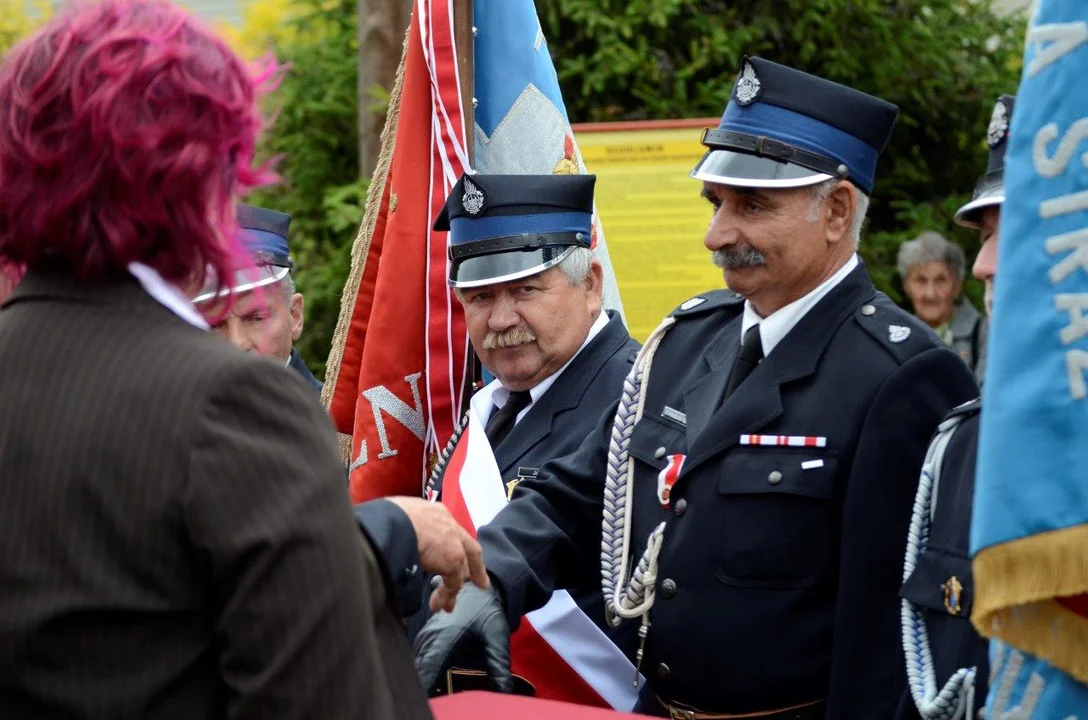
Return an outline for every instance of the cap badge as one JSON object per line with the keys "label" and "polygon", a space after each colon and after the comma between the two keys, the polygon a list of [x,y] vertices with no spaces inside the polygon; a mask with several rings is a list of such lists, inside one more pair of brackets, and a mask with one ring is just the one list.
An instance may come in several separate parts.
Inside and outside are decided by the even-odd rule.
{"label": "cap badge", "polygon": [[905,326],[893,325],[889,325],[889,341],[895,344],[904,342],[911,335],[911,328]]}
{"label": "cap badge", "polygon": [[1005,106],[1004,102],[998,101],[995,106],[992,114],[987,133],[988,143],[990,148],[995,148],[1005,139],[1009,126],[1009,120],[1007,107]]}
{"label": "cap badge", "polygon": [[738,103],[743,106],[748,105],[755,101],[759,94],[761,89],[761,83],[755,72],[754,68],[750,62],[746,60],[743,65],[741,75],[736,84],[735,96]]}
{"label": "cap badge", "polygon": [[475,216],[480,214],[484,208],[485,202],[485,197],[481,189],[474,185],[470,180],[466,179],[464,183],[464,193],[462,199],[462,203],[465,210],[470,216]]}

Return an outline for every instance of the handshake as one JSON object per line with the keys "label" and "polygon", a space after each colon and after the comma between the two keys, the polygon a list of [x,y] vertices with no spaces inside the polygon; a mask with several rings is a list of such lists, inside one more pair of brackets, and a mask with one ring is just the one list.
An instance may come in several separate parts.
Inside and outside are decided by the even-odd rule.
{"label": "handshake", "polygon": [[475,664],[480,656],[495,687],[502,692],[513,693],[514,683],[510,667],[510,630],[499,593],[492,586],[484,564],[482,550],[479,545],[450,514],[444,505],[417,498],[393,497],[389,499],[407,515],[416,533],[422,570],[435,576],[436,585],[430,597],[429,606],[434,614],[419,632],[415,641],[416,666],[424,689],[433,696],[438,682],[458,658],[472,657],[469,663]]}

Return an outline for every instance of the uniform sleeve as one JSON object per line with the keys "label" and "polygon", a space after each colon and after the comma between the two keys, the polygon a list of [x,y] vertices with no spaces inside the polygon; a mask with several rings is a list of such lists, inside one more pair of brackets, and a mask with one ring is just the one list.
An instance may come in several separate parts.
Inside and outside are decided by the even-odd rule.
{"label": "uniform sleeve", "polygon": [[206,574],[216,634],[219,670],[229,718],[331,719],[367,717],[425,717],[426,709],[405,638],[386,603],[381,572],[352,515],[332,426],[303,380],[273,363],[241,358],[212,383],[204,412],[192,438],[188,477],[181,504],[185,525]]}
{"label": "uniform sleeve", "polygon": [[388,590],[395,600],[395,610],[400,617],[409,617],[421,609],[424,589],[424,578],[421,570],[417,536],[408,517],[398,506],[387,500],[375,500],[355,505],[354,514],[361,530],[370,542],[382,566]]}
{"label": "uniform sleeve", "polygon": [[970,371],[951,350],[940,348],[925,351],[903,364],[888,378],[876,396],[863,426],[846,491],[843,512],[839,583],[827,718],[838,720],[879,720],[892,717],[906,686],[905,666],[901,645],[899,588],[901,584],[907,534],[919,477],[927,446],[940,422],[952,408],[978,395],[978,390]]}
{"label": "uniform sleeve", "polygon": [[516,628],[523,614],[544,606],[555,589],[564,589],[563,567],[582,567],[600,549],[604,482],[607,464],[608,441],[617,404],[612,404],[599,420],[597,430],[589,435],[573,454],[544,463],[536,478],[519,483],[512,499],[490,524],[480,529],[478,535],[488,570],[502,594],[511,629]]}

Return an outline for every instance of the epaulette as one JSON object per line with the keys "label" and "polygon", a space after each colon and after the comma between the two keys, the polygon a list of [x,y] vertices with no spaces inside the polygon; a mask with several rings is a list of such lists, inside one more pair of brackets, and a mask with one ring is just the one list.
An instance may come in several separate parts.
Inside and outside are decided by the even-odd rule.
{"label": "epaulette", "polygon": [[858,324],[900,363],[904,363],[924,351],[941,346],[941,341],[931,329],[919,320],[901,310],[883,293],[879,293],[873,299],[854,310],[854,317]]}
{"label": "epaulette", "polygon": [[677,318],[691,317],[708,313],[725,307],[738,305],[744,303],[744,298],[736,293],[726,289],[724,290],[715,290],[704,293],[685,301],[669,314]]}

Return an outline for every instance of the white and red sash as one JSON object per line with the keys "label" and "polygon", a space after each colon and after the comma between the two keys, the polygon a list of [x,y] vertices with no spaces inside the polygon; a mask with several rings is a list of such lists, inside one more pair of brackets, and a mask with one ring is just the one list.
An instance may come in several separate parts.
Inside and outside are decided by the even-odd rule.
{"label": "white and red sash", "polygon": [[[512,671],[534,685],[538,697],[629,711],[635,706],[639,689],[632,682],[636,677],[634,666],[612,641],[584,614],[567,592],[555,591],[545,606],[526,615],[511,639]],[[441,497],[455,518],[474,536],[478,528],[491,521],[507,502],[506,489],[477,412],[477,401],[484,394],[489,407],[491,394],[480,391],[473,399],[468,425],[450,457],[443,477]]]}

